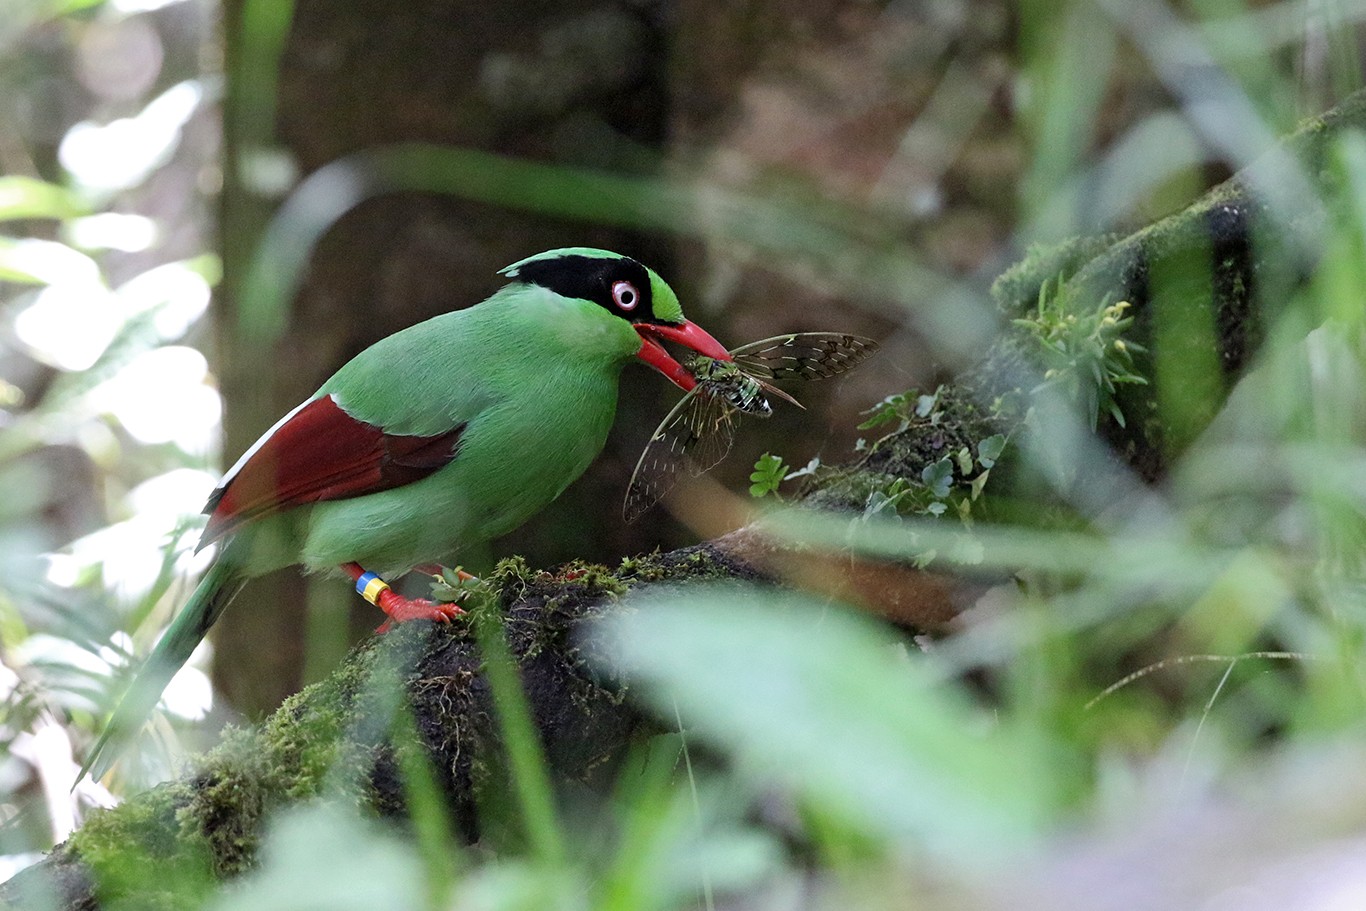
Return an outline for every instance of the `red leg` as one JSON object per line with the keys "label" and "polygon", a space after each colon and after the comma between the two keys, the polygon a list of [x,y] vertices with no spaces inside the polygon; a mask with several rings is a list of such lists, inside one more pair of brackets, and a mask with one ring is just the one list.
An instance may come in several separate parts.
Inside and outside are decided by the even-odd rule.
{"label": "red leg", "polygon": [[349,575],[356,584],[357,592],[386,613],[390,619],[378,629],[385,632],[395,622],[399,623],[422,619],[448,623],[455,617],[465,612],[454,603],[442,603],[421,599],[409,599],[397,594],[379,577],[364,570],[358,563],[342,564],[341,569]]}

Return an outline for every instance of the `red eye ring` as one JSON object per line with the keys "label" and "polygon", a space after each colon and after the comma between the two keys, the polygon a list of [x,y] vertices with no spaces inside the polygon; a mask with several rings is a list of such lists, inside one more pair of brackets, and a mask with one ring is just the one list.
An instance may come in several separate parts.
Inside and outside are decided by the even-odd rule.
{"label": "red eye ring", "polygon": [[613,301],[618,308],[628,311],[635,309],[640,299],[640,294],[634,285],[628,281],[622,280],[614,283],[612,287],[612,295]]}

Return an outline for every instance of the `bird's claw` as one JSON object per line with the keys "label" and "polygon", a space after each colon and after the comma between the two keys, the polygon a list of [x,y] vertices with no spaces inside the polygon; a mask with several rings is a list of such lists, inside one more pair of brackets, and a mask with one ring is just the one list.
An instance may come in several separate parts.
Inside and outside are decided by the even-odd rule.
{"label": "bird's claw", "polygon": [[378,606],[391,618],[379,628],[380,633],[386,631],[395,623],[403,623],[415,620],[429,620],[448,624],[455,618],[465,613],[456,603],[438,602],[422,599],[408,599],[386,588],[378,597]]}

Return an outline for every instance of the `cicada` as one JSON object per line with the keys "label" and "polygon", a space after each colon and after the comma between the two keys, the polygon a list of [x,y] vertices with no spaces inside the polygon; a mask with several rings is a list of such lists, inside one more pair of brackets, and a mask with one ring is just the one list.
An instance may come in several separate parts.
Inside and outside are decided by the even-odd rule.
{"label": "cicada", "polygon": [[822,379],[844,373],[870,355],[878,346],[873,340],[849,334],[822,332],[787,334],[750,343],[731,350],[732,362],[698,356],[686,365],[698,382],[665,417],[642,452],[627,489],[623,511],[626,522],[633,522],[674,487],[685,465],[694,477],[711,469],[725,457],[733,444],[736,415],[743,414],[764,418],[773,414],[770,396],[802,407],[798,401],[770,381]]}

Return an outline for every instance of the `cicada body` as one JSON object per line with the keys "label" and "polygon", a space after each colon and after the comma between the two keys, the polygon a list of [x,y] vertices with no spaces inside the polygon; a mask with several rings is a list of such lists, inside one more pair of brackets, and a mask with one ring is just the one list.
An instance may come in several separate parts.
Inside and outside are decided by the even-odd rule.
{"label": "cicada body", "polygon": [[798,407],[802,407],[797,400],[779,388],[749,373],[735,361],[722,361],[702,356],[694,357],[688,366],[700,385],[705,387],[703,394],[720,398],[735,411],[751,416],[768,417],[772,415],[772,405],[768,399],[770,395],[784,400]]}

